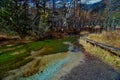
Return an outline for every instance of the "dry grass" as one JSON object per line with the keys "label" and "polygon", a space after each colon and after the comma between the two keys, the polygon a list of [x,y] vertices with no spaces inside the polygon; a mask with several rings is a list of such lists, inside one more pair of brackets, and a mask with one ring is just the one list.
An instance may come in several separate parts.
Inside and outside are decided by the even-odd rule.
{"label": "dry grass", "polygon": [[88,37],[88,38],[98,42],[112,46],[120,48],[120,30],[116,31],[110,32],[105,32],[105,31],[101,33],[103,34],[90,34]]}
{"label": "dry grass", "polygon": [[96,48],[92,45],[88,43],[87,44],[84,40],[80,40],[80,43],[83,45],[87,52],[88,52],[100,58],[101,59],[115,68],[120,68],[120,58],[117,56],[112,55],[110,52],[104,50],[99,47],[96,47]]}
{"label": "dry grass", "polygon": [[11,54],[12,55],[16,55],[21,54],[26,52],[26,50],[24,49],[18,52],[19,51],[17,51]]}
{"label": "dry grass", "polygon": [[16,46],[11,45],[9,46],[0,47],[0,54],[6,51],[14,50],[14,49],[22,47],[24,45],[17,45],[19,46],[15,45]]}
{"label": "dry grass", "polygon": [[79,35],[88,35],[90,33],[87,31],[83,31],[79,33],[81,34]]}

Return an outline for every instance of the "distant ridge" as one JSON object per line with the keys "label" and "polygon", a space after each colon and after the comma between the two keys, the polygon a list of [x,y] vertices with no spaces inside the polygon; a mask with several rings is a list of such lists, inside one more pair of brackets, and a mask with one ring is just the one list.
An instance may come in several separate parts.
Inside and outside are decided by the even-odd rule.
{"label": "distant ridge", "polygon": [[103,2],[105,1],[100,1],[100,2],[92,4],[80,4],[81,8],[79,9],[83,10],[87,10],[85,11],[91,10],[95,12],[102,10],[104,10],[106,6],[107,5]]}

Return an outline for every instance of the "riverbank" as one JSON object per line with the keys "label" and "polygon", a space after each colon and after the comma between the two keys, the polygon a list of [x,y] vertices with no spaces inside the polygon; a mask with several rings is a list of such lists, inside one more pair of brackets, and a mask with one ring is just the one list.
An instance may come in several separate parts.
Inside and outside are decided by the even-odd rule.
{"label": "riverbank", "polygon": [[[30,66],[34,66],[32,70],[26,68],[24,72],[25,73],[21,75],[24,76],[29,76],[34,74],[39,71],[39,68],[37,68],[39,65],[40,63],[43,67],[44,66],[49,63],[50,60],[47,61],[49,62],[41,62],[41,59],[45,60],[47,57],[44,56],[60,53],[68,51],[67,50],[67,45],[65,45],[62,43],[67,41],[69,42],[73,42],[77,40],[75,37],[65,37],[67,38],[59,39],[51,39],[42,41],[32,42],[24,44],[8,45],[7,45],[0,47],[0,72],[1,70],[0,77],[2,80],[3,76],[5,78],[10,75],[16,75],[16,72],[15,74],[14,69],[18,69],[19,72],[19,69],[25,65],[26,65],[31,62],[35,64],[28,65]],[[61,56],[65,56],[66,54],[65,55],[61,55]],[[46,58],[43,58],[44,57]],[[14,71],[11,71],[12,70]]]}
{"label": "riverbank", "polygon": [[[76,47],[74,47],[76,45],[72,44],[68,47],[71,47],[71,49],[67,52],[65,53],[61,53],[64,54],[69,54],[67,56],[61,59],[60,60],[60,56],[59,54],[59,58],[54,59],[54,60],[47,64],[43,71],[41,72],[43,73],[39,72],[29,77],[24,77],[17,79],[20,80],[34,80],[32,79],[37,80],[58,80],[64,75],[65,75],[71,71],[72,69],[73,68],[80,64],[84,63],[85,56],[84,55],[80,50],[80,48],[79,50],[80,46]],[[72,47],[70,46],[74,46]]]}

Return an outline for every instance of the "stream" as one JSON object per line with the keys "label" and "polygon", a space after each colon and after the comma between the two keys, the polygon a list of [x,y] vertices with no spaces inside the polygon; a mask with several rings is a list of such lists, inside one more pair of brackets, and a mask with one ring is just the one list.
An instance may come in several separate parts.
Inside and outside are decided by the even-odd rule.
{"label": "stream", "polygon": [[78,46],[74,46],[72,43],[68,42],[63,43],[67,45],[68,45],[68,54],[69,52],[68,56],[63,59],[57,60],[50,63],[46,66],[42,73],[40,72],[37,73],[31,76],[27,77],[23,78],[25,77],[18,79],[21,80],[55,80],[59,78],[64,75],[64,74],[69,73],[70,70],[74,67],[78,65],[80,61],[83,61],[84,62],[83,58],[84,59],[82,52],[80,51],[80,47]]}
{"label": "stream", "polygon": [[40,72],[37,73],[31,76],[27,77],[20,78],[19,80],[81,80],[79,79],[84,80],[120,80],[120,73],[113,68],[109,65],[108,65],[99,59],[91,55],[87,54],[87,58],[82,52],[81,53],[80,46],[78,46],[69,42],[64,42],[64,44],[68,45],[68,50],[67,54],[68,53],[67,57],[63,58],[65,59],[56,60],[48,64],[44,69],[42,73]]}

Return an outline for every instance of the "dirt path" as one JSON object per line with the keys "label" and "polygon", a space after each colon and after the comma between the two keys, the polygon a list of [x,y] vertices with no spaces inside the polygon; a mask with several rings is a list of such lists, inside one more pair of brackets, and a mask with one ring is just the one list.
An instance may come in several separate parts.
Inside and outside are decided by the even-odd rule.
{"label": "dirt path", "polygon": [[[85,52],[82,52],[78,55],[83,55],[81,59],[81,57],[77,55],[78,57],[73,56],[70,60],[74,62],[70,62],[70,61],[68,62],[58,71],[57,72],[53,77],[53,78],[50,79],[53,80],[120,80],[120,72],[117,71],[107,64],[102,61],[96,57],[84,51]],[[76,55],[76,52],[74,52],[73,55]],[[75,51],[75,47],[74,50],[70,50],[73,51]],[[74,60],[71,59],[73,58]],[[84,59],[83,57],[84,55]],[[79,60],[80,59],[82,60]]]}
{"label": "dirt path", "polygon": [[120,72],[115,71],[114,69],[100,60],[95,57],[88,54],[87,55],[85,61],[85,63],[81,64],[80,64],[75,67],[67,74],[61,77],[59,80],[120,80]]}

